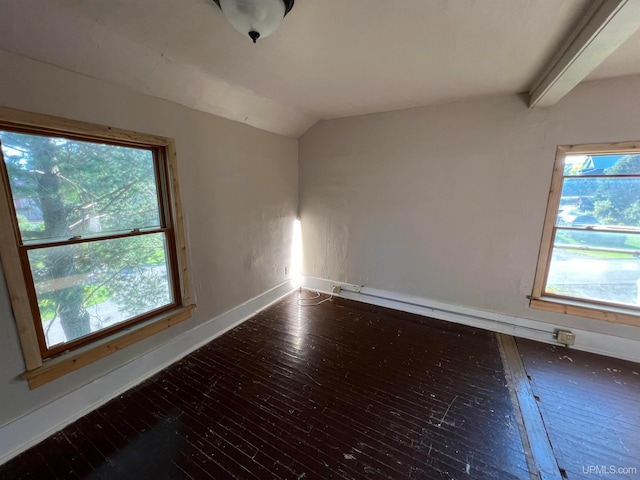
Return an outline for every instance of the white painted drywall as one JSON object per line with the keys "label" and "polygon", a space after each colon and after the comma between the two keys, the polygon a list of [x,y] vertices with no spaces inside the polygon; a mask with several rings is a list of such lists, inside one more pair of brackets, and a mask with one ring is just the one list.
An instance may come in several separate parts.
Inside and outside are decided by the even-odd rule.
{"label": "white painted drywall", "polygon": [[634,140],[640,139],[640,77],[582,84],[560,103],[547,109],[529,110],[521,96],[509,96],[319,122],[299,140],[300,204],[304,246],[303,273],[309,276],[350,283],[451,304],[640,340],[640,329],[529,309],[527,295],[531,294],[549,188],[557,145]]}
{"label": "white painted drywall", "polygon": [[197,306],[194,318],[30,392],[27,383],[16,378],[25,370],[4,280],[0,278],[0,426],[38,408],[119,367],[173,338],[286,281],[284,269],[290,262],[292,227],[297,211],[297,141],[131,91],[105,82],[82,76],[5,52],[0,50],[0,105],[176,138],[183,206],[190,257],[190,276]]}

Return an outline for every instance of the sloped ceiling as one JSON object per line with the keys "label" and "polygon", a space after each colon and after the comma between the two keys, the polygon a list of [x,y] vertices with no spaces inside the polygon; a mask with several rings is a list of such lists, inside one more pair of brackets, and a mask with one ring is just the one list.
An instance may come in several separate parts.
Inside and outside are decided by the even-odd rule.
{"label": "sloped ceiling", "polygon": [[618,49],[614,52],[595,69],[586,79],[586,81],[594,81],[622,76],[637,75],[640,73],[640,29]]}
{"label": "sloped ceiling", "polygon": [[[455,101],[475,97],[526,92],[590,4],[590,0],[404,0],[398,3],[385,0],[299,0],[276,33],[255,45],[233,30],[212,0],[5,0],[0,3],[0,48],[200,110],[296,138],[319,120]],[[640,72],[640,61],[630,69],[621,69],[625,74]],[[620,71],[619,65],[613,62],[610,71]]]}

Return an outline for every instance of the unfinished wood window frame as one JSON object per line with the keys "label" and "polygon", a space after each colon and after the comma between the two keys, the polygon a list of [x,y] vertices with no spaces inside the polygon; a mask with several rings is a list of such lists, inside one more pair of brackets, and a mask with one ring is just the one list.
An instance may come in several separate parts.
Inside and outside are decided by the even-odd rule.
{"label": "unfinished wood window frame", "polygon": [[557,150],[548,202],[532,294],[529,298],[531,308],[557,313],[572,315],[604,321],[634,326],[640,326],[640,308],[628,307],[606,302],[594,301],[586,301],[559,295],[553,295],[545,292],[545,285],[550,264],[557,217],[562,192],[564,172],[564,160],[566,156],[573,155],[640,154],[640,142],[621,142],[619,143],[606,143],[559,146]]}
{"label": "unfinished wood window frame", "polygon": [[29,382],[30,388],[35,388],[117,351],[191,317],[193,307],[188,280],[186,247],[178,177],[175,141],[169,138],[8,108],[0,106],[0,128],[23,130],[27,132],[72,137],[78,140],[116,143],[155,149],[158,153],[158,160],[163,170],[163,204],[169,211],[173,233],[173,251],[176,287],[174,291],[176,305],[171,309],[134,323],[79,347],[46,359],[41,354],[27,282],[20,259],[17,233],[12,204],[12,196],[7,187],[8,182],[0,181],[0,254],[27,371],[21,377]]}

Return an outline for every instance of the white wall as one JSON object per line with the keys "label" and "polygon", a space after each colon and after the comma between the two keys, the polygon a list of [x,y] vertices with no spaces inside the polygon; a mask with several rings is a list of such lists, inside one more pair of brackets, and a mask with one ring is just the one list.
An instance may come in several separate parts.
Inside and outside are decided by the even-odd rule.
{"label": "white wall", "polygon": [[0,105],[176,138],[179,171],[190,261],[190,276],[197,306],[194,318],[35,390],[29,391],[27,383],[16,378],[25,370],[4,280],[0,275],[0,426],[60,397],[123,365],[186,331],[199,325],[285,281],[284,268],[289,265],[293,222],[297,212],[297,141],[193,110],[165,101],[132,92],[117,86],[62,70],[0,50]]}
{"label": "white wall", "polygon": [[557,145],[640,140],[640,77],[619,80],[582,85],[556,106],[546,109],[529,110],[520,96],[494,98],[319,122],[299,140],[300,204],[304,244],[304,273],[313,277],[345,282],[477,309],[640,340],[640,329],[529,309],[527,295],[531,294],[548,194]]}

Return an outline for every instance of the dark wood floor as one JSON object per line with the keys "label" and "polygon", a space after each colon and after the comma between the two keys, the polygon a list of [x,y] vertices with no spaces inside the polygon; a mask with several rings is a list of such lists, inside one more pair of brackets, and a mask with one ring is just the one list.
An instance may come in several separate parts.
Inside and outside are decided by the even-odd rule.
{"label": "dark wood floor", "polygon": [[0,478],[31,479],[57,478],[122,479],[328,478],[455,479],[529,479],[527,463],[495,336],[488,332],[340,299],[314,306],[298,306],[297,292],[137,387],[95,411],[35,447],[0,467]]}
{"label": "dark wood floor", "polygon": [[597,478],[640,479],[640,368],[639,364],[520,339],[517,343],[527,373],[531,379],[533,393],[537,397],[540,410],[558,464],[568,479]]}

